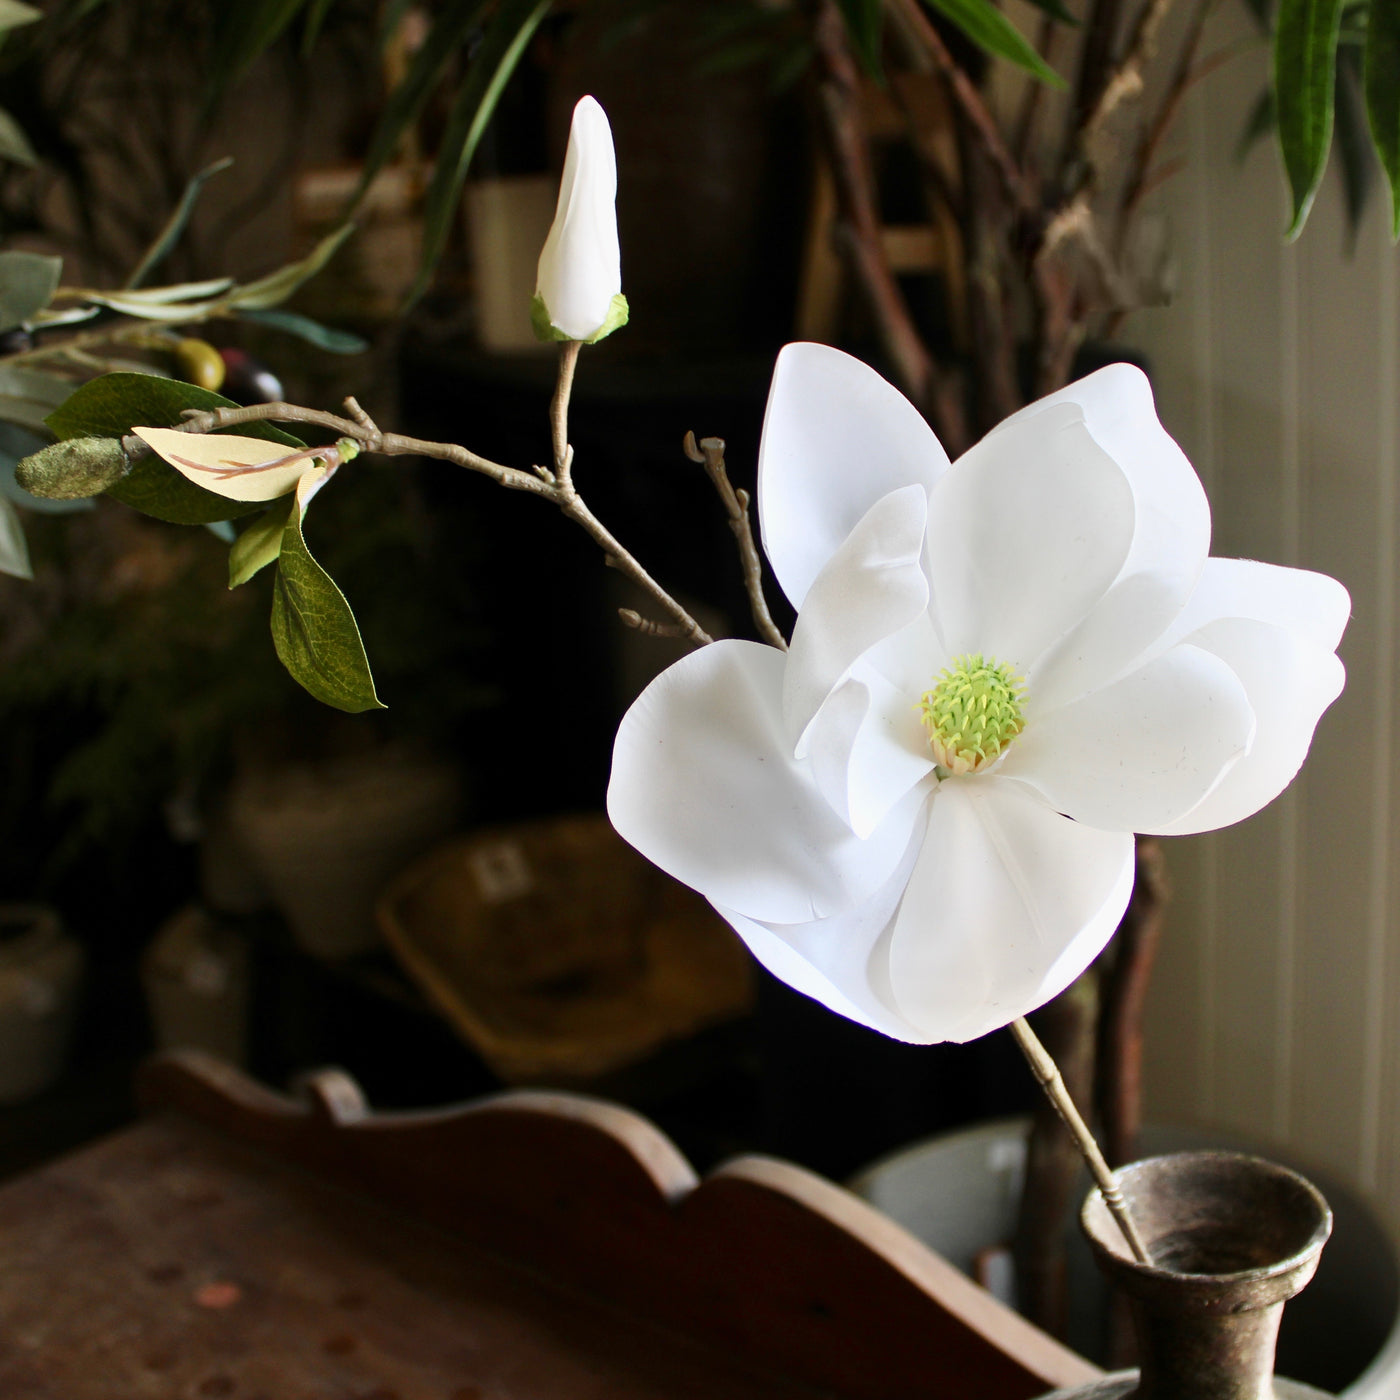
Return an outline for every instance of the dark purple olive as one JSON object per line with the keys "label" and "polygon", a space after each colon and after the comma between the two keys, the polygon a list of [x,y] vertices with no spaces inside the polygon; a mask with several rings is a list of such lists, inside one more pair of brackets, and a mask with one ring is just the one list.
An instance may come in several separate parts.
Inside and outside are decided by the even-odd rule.
{"label": "dark purple olive", "polygon": [[275,374],[241,349],[226,347],[219,352],[224,362],[226,373],[222,391],[227,397],[242,405],[278,401],[284,397],[283,386]]}
{"label": "dark purple olive", "polygon": [[29,332],[22,327],[15,327],[0,334],[0,357],[29,351],[33,348],[33,339]]}

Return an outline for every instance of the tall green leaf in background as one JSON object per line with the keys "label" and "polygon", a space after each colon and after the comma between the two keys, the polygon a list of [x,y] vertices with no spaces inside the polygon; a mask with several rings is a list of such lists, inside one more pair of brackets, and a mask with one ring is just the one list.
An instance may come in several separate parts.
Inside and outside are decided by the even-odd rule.
{"label": "tall green leaf in background", "polygon": [[878,75],[881,70],[881,43],[883,32],[883,0],[837,0],[858,57],[868,73]]}
{"label": "tall green leaf in background", "polygon": [[552,0],[504,0],[488,27],[452,108],[427,195],[424,222],[422,265],[409,298],[411,302],[421,296],[443,251],[457,208],[467,169],[502,92],[538,26],[551,6]]}
{"label": "tall green leaf in background", "polygon": [[971,41],[990,55],[1007,59],[1055,89],[1065,89],[1066,83],[1044,60],[1033,46],[990,0],[925,0],[925,4],[960,29]]}
{"label": "tall green leaf in background", "polygon": [[446,67],[486,8],[485,0],[451,0],[439,12],[426,39],[415,53],[403,80],[392,92],[373,134],[361,177],[351,201],[351,208],[357,205],[377,173],[393,155],[406,131],[419,115]]}
{"label": "tall green leaf in background", "polygon": [[1372,138],[1389,182],[1392,199],[1392,240],[1400,240],[1400,0],[1372,0],[1364,62],[1364,93]]}
{"label": "tall green leaf in background", "polygon": [[1274,39],[1273,78],[1277,131],[1292,199],[1292,217],[1286,236],[1291,241],[1301,232],[1325,171],[1333,127],[1337,44],[1343,5],[1341,0],[1280,0]]}

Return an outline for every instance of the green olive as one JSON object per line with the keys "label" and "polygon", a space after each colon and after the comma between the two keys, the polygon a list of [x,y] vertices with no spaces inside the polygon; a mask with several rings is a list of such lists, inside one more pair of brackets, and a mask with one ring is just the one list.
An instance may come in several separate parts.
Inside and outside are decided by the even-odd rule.
{"label": "green olive", "polygon": [[226,368],[224,360],[216,349],[208,343],[198,338],[184,338],[175,346],[175,357],[180,375],[188,382],[210,391],[217,391],[224,382]]}

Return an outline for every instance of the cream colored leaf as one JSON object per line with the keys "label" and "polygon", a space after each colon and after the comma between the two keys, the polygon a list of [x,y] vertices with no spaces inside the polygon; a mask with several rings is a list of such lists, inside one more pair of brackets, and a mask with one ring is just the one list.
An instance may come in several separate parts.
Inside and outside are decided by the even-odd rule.
{"label": "cream colored leaf", "polygon": [[[316,468],[316,457],[311,450],[287,452],[267,440],[230,435],[189,433],[171,429],[136,427],[132,430],[169,464],[195,484],[226,498],[243,501],[273,500],[293,490],[304,475]],[[328,455],[333,449],[322,449]]]}

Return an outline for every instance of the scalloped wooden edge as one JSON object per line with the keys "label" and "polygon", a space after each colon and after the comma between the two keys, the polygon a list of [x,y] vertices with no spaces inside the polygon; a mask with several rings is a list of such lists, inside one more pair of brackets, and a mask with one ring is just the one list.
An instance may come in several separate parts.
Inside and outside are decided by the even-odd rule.
{"label": "scalloped wooden edge", "polygon": [[138,1093],[148,1109],[174,1110],[436,1225],[565,1286],[585,1290],[705,1343],[741,1355],[756,1367],[812,1383],[833,1395],[871,1400],[929,1394],[944,1400],[1019,1400],[1095,1380],[1103,1373],[1007,1308],[899,1226],[845,1190],[793,1164],[760,1156],[739,1156],[701,1180],[673,1143],[645,1118],[614,1104],[566,1092],[515,1091],[433,1111],[372,1113],[351,1076],[331,1068],[306,1077],[298,1100],[274,1092],[199,1051],[176,1051],[157,1056],[142,1068]]}

